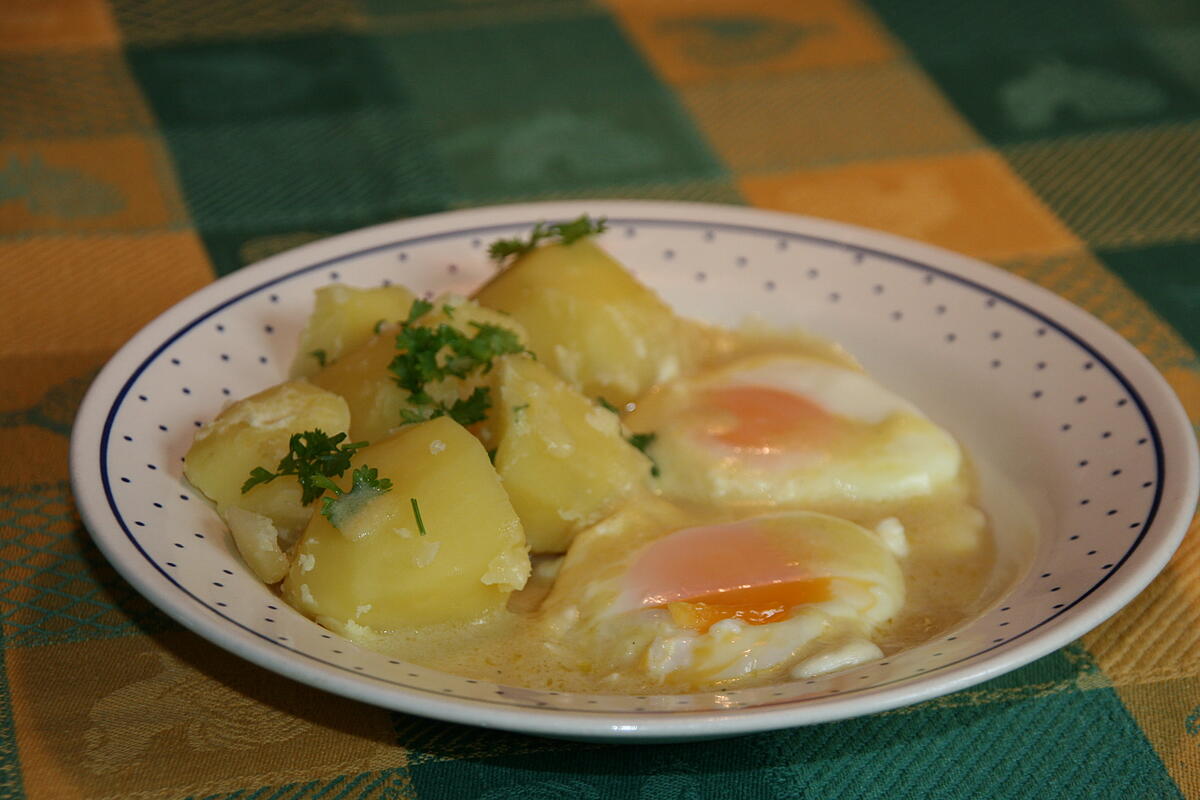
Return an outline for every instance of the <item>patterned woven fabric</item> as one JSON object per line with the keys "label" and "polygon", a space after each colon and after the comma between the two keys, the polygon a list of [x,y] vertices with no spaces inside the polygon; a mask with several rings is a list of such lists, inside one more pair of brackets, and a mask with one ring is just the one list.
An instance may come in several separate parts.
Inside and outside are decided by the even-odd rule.
{"label": "patterned woven fabric", "polygon": [[67,482],[67,443],[75,410],[92,376],[127,338],[169,305],[216,278],[280,250],[363,225],[452,208],[537,198],[632,197],[736,203],[849,221],[934,243],[996,264],[1064,296],[1112,326],[1153,360],[1200,424],[1200,6],[1192,0],[754,0],[7,0],[0,8],[0,419],[5,444],[0,469],[0,797],[291,800],[346,798],[902,798],[957,797],[1200,798],[1200,533],[1194,527],[1166,571],[1124,611],[1070,647],[973,690],[859,720],[700,744],[624,747],[559,742],[433,722],[348,701],[269,674],[187,633],[135,593],[104,561],[80,523]]}

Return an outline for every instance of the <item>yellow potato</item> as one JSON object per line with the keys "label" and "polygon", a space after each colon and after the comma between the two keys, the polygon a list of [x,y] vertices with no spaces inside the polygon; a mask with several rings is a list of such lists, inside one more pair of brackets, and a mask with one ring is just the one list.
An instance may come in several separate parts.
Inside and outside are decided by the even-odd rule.
{"label": "yellow potato", "polygon": [[474,298],[486,306],[509,313],[528,331],[528,346],[540,360],[575,387],[592,397],[601,396],[618,405],[633,399],[657,383],[674,377],[700,357],[701,341],[692,324],[678,317],[656,294],[633,278],[621,265],[590,240],[584,239],[569,245],[546,245],[522,256],[478,291]]}
{"label": "yellow potato", "polygon": [[[398,326],[383,326],[378,334],[311,377],[314,383],[345,398],[351,414],[351,439],[374,442],[386,436],[403,423],[402,410],[409,407],[407,392],[398,386],[388,367],[397,354],[395,343]],[[472,337],[479,330],[471,323],[495,325],[513,331],[522,342],[525,336],[524,330],[509,317],[460,297],[448,295],[436,299],[432,310],[417,322],[420,327],[432,327],[447,324]],[[479,375],[463,380],[451,378],[428,387],[427,392],[437,400],[449,403],[468,396],[475,387],[491,382],[491,375]]]}
{"label": "yellow potato", "polygon": [[603,518],[632,493],[648,485],[651,466],[649,459],[625,440],[618,416],[578,393],[539,362],[523,356],[507,356],[498,365],[498,402],[490,421],[497,443],[495,466],[525,529],[527,539],[533,552],[564,552],[577,532]]}
{"label": "yellow potato", "polygon": [[293,477],[282,477],[242,495],[241,487],[255,467],[263,467],[274,472],[281,458],[288,453],[290,436],[316,428],[330,435],[346,431],[350,421],[349,408],[341,397],[302,380],[281,384],[235,403],[198,431],[184,462],[184,473],[188,480],[221,509],[237,507],[268,517],[281,531],[296,530],[306,524],[312,508],[301,505],[301,489]]}
{"label": "yellow potato", "polygon": [[[380,477],[392,480],[393,490],[369,500],[337,529],[321,514],[314,515],[300,542],[282,590],[287,602],[326,625],[352,636],[477,620],[503,607],[510,592],[524,586],[531,570],[522,527],[481,444],[465,429],[445,416],[412,426],[359,452],[354,463],[376,468]],[[422,522],[416,520],[412,500],[417,502]],[[348,487],[349,476],[338,484]]]}
{"label": "yellow potato", "polygon": [[335,284],[320,288],[315,293],[314,309],[300,338],[300,345],[291,369],[292,377],[312,376],[325,364],[331,363],[342,355],[370,339],[380,321],[394,322],[406,317],[415,297],[408,289],[398,286],[358,288]]}

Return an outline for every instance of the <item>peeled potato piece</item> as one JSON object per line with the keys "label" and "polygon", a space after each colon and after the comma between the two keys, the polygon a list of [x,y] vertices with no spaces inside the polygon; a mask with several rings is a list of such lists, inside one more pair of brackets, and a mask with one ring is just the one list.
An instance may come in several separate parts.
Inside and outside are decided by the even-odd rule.
{"label": "peeled potato piece", "polygon": [[406,288],[398,286],[358,288],[335,284],[321,288],[315,291],[314,309],[300,338],[300,346],[291,369],[292,377],[311,376],[322,367],[371,338],[380,322],[393,323],[407,316],[415,296]]}
{"label": "peeled potato piece", "polygon": [[237,507],[228,507],[223,514],[239,552],[259,580],[269,585],[277,583],[286,575],[290,561],[279,545],[277,529],[268,517]]}
{"label": "peeled potato piece", "polygon": [[701,338],[693,325],[680,318],[652,291],[643,285],[591,240],[584,239],[568,245],[545,245],[522,256],[478,291],[474,298],[486,306],[509,313],[529,332],[529,346],[539,359],[569,383],[591,397],[602,396],[615,405],[630,401],[657,383],[675,377],[698,357]]}
{"label": "peeled potato piece", "polygon": [[312,508],[301,505],[301,490],[294,478],[283,478],[257,486],[244,495],[240,489],[253,469],[260,466],[273,471],[289,450],[289,440],[293,434],[318,429],[331,436],[346,431],[350,422],[349,408],[341,397],[302,380],[283,383],[235,403],[198,431],[184,462],[184,473],[190,482],[221,509],[239,507],[267,517],[282,531],[297,530],[307,523]]}
{"label": "peeled potato piece", "polygon": [[498,443],[494,462],[523,525],[532,551],[546,553],[565,552],[574,534],[599,520],[633,492],[647,485],[652,465],[648,458],[624,440],[619,417],[578,393],[539,362],[526,357],[514,356],[503,359],[498,369],[499,400],[490,423]]}
{"label": "peeled potato piece", "polygon": [[[380,477],[393,481],[393,490],[370,500],[338,529],[324,516],[315,514],[299,543],[282,591],[286,601],[324,624],[353,636],[478,620],[503,607],[510,592],[524,586],[531,570],[523,530],[483,446],[466,429],[446,417],[402,428],[398,433],[357,453],[354,463],[376,468]],[[413,504],[415,499],[421,518],[418,522]],[[349,487],[349,475],[339,483]]]}

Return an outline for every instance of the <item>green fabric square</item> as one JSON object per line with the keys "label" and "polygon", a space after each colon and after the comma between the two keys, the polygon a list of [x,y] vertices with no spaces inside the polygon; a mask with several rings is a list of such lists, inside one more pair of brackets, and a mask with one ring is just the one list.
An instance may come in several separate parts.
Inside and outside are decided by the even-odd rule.
{"label": "green fabric square", "polygon": [[[1189,85],[1193,90],[1200,91],[1200,23],[1188,26],[1168,27],[1155,27],[1143,33],[1142,38],[1148,52],[1164,67]],[[1200,4],[1196,5],[1200,14]]]}
{"label": "green fabric square", "polygon": [[414,104],[426,113],[454,112],[511,117],[565,105],[586,107],[598,104],[609,106],[623,98],[635,99],[646,93],[663,93],[657,78],[610,17],[598,15],[578,17],[510,21],[500,24],[418,29],[372,39],[381,60],[389,64],[406,86]]}
{"label": "green fabric square", "polygon": [[459,202],[469,204],[531,197],[610,193],[618,187],[622,194],[640,194],[653,187],[719,182],[726,174],[672,100],[653,90],[629,93],[623,100],[604,104],[570,101],[505,113],[439,116],[435,121],[435,148],[455,180]]}
{"label": "green fabric square", "polygon": [[1098,252],[1101,260],[1153,306],[1155,310],[1180,332],[1195,350],[1200,351],[1200,243],[1189,242],[1141,248]]}
{"label": "green fabric square", "polygon": [[193,219],[203,233],[230,230],[285,230],[356,223],[397,217],[412,209],[444,208],[451,193],[447,179],[431,149],[421,125],[409,115],[377,110],[281,120],[195,127],[174,127],[165,131]]}
{"label": "green fabric square", "polygon": [[635,193],[638,187],[707,183],[727,176],[677,99],[660,82],[610,18],[593,14],[468,26],[424,29],[373,38],[380,60],[388,63],[405,85],[413,106],[433,126],[436,150],[453,177],[459,206],[523,198],[610,192],[616,188]]}
{"label": "green fabric square", "polygon": [[549,758],[543,753],[419,760],[410,767],[412,787],[422,800],[467,797],[484,799],[601,798],[752,798],[756,800],[846,797],[869,799],[960,797],[1015,798],[1048,797],[1126,800],[1132,797],[1177,798],[1181,795],[1149,744],[1112,690],[1066,691],[1008,696],[990,683],[937,703],[848,721],[709,742],[635,747],[580,745]]}
{"label": "green fabric square", "polygon": [[1200,96],[1136,47],[1127,43],[1111,43],[1103,47],[1065,47],[1056,51],[1031,51],[966,58],[928,61],[923,65],[946,94],[975,127],[992,142],[1003,144],[1158,123],[1193,119],[1200,114]]}
{"label": "green fabric square", "polygon": [[129,63],[164,127],[265,119],[403,105],[403,92],[389,79],[390,71],[374,59],[374,51],[356,36],[332,33],[283,38],[229,41],[150,48],[132,48],[127,51]]}
{"label": "green fabric square", "polygon": [[947,56],[971,57],[983,53],[1055,50],[1064,42],[1095,42],[1125,38],[1133,21],[1120,4],[1103,0],[1059,0],[1047,3],[1042,0],[1011,0],[1007,2],[964,2],[958,0],[869,0],[870,4],[891,30],[921,61]]}

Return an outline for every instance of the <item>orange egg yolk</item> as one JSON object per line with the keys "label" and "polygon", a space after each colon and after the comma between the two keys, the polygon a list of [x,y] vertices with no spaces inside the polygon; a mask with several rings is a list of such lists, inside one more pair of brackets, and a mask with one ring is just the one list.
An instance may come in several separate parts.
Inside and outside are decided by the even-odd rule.
{"label": "orange egg yolk", "polygon": [[826,601],[832,597],[831,577],[813,572],[810,556],[793,542],[785,548],[778,536],[748,521],[681,529],[649,545],[630,569],[628,579],[642,608],[666,608],[678,625],[702,632],[721,619],[736,618],[752,625],[787,619],[793,606]]}
{"label": "orange egg yolk", "polygon": [[789,619],[793,606],[826,601],[832,597],[829,578],[817,578],[808,580],[739,589],[670,603],[666,606],[676,624],[704,634],[715,623],[725,619],[735,618],[751,625],[759,625]]}
{"label": "orange egg yolk", "polygon": [[702,405],[715,413],[707,430],[708,435],[725,445],[743,451],[764,454],[793,450],[821,450],[835,436],[841,424],[838,418],[804,396],[772,387],[757,385],[736,385],[708,389],[703,396]]}

